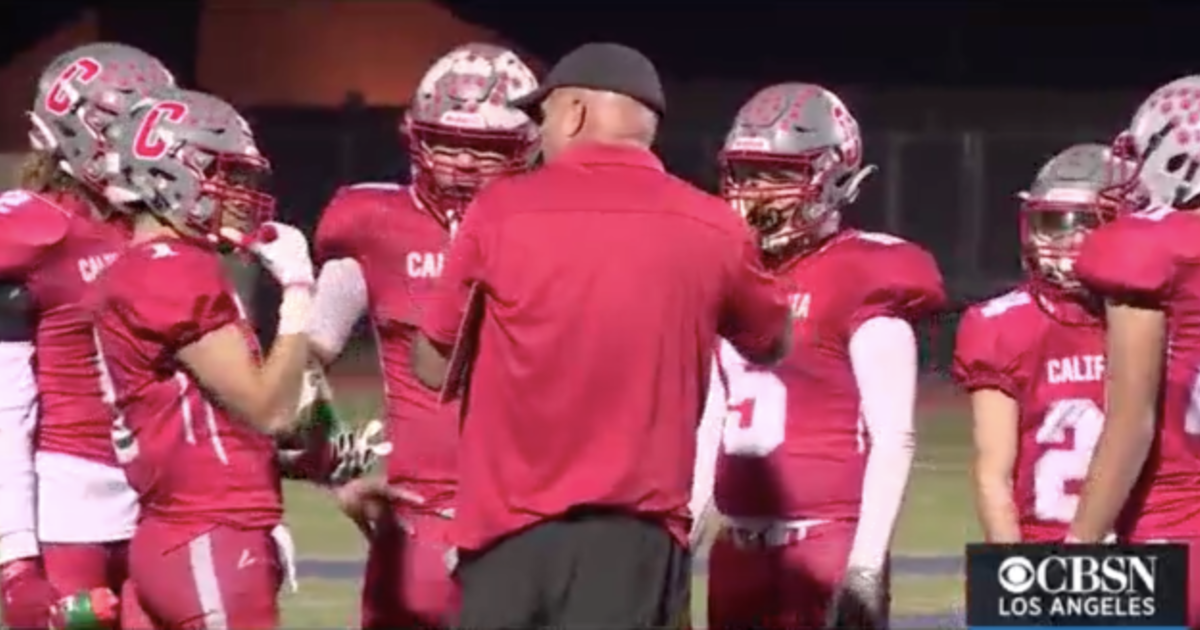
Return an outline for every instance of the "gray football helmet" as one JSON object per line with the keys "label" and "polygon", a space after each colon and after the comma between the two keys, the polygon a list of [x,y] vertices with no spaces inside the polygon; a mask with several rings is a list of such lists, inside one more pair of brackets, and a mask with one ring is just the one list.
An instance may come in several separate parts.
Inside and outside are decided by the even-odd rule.
{"label": "gray football helmet", "polygon": [[107,129],[118,117],[153,90],[174,86],[174,78],[160,61],[139,49],[121,44],[104,42],[84,45],[60,55],[50,63],[39,78],[36,96],[28,116],[31,123],[29,137],[33,149],[52,153],[62,170],[99,193],[103,189],[106,172],[103,159],[107,151],[105,140]]}
{"label": "gray football helmet", "polygon": [[1115,217],[1121,208],[1118,203],[1103,194],[1113,180],[1115,173],[1127,171],[1128,163],[1114,156],[1110,148],[1102,144],[1078,144],[1070,147],[1051,158],[1038,172],[1028,191],[1019,193],[1021,204],[1021,234],[1024,264],[1034,281],[1051,287],[1073,291],[1081,287],[1074,273],[1074,265],[1085,237],[1092,230]]}
{"label": "gray football helmet", "polygon": [[862,139],[857,121],[838,96],[817,84],[785,83],[762,89],[741,107],[727,136],[719,157],[722,174],[722,194],[759,233],[763,251],[772,254],[809,248],[836,233],[840,225],[840,210],[855,200],[864,179],[875,170],[874,166],[863,166]]}
{"label": "gray football helmet", "polygon": [[[412,187],[419,199],[443,223],[450,227],[461,220],[461,212],[483,185],[494,178],[530,169],[539,150],[540,129],[524,112],[509,106],[509,102],[536,90],[538,82],[533,72],[514,52],[491,44],[473,43],[456,48],[436,61],[422,78],[402,123],[402,132],[408,141],[412,170]],[[471,159],[446,159],[446,150],[470,153]]]}
{"label": "gray football helmet", "polygon": [[113,149],[106,162],[112,176],[104,194],[110,201],[121,206],[140,205],[190,236],[196,236],[214,244],[222,241],[221,227],[231,227],[248,236],[273,217],[275,198],[264,191],[271,166],[260,152],[248,123],[231,105],[210,94],[173,88],[158,91],[135,105],[110,128],[108,139]]}
{"label": "gray football helmet", "polygon": [[1112,187],[1106,193],[1137,209],[1150,205],[1196,208],[1200,203],[1200,74],[1177,79],[1159,88],[1144,101],[1134,115],[1127,130],[1119,136],[1113,146],[1115,154],[1133,163],[1133,168],[1114,180]]}

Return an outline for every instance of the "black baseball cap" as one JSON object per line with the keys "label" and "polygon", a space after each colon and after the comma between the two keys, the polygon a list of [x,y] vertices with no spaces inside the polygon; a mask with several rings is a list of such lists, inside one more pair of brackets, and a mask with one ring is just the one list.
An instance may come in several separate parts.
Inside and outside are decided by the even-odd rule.
{"label": "black baseball cap", "polygon": [[632,48],[617,43],[588,43],[577,48],[560,59],[550,71],[539,88],[524,96],[510,102],[511,106],[527,112],[536,107],[556,88],[573,87],[618,93],[639,101],[661,116],[665,114],[665,97],[658,73],[652,62],[640,52]]}

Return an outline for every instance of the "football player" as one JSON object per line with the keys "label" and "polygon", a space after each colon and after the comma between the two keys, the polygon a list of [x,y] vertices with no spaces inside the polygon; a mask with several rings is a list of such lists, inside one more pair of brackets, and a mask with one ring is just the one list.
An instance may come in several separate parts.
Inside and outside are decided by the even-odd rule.
{"label": "football player", "polygon": [[1196,395],[1200,370],[1200,232],[1200,158],[1200,112],[1195,112],[1200,94],[1200,76],[1189,76],[1160,87],[1141,105],[1113,151],[1130,159],[1134,167],[1116,171],[1110,191],[1132,210],[1093,232],[1085,243],[1075,270],[1086,286],[1106,298],[1107,416],[1092,460],[1067,541],[1096,542],[1114,529],[1134,542],[1164,540],[1189,544],[1189,626],[1200,628],[1200,399]]}
{"label": "football player", "polygon": [[1104,423],[1104,339],[1102,305],[1082,288],[1073,270],[1085,235],[1115,216],[1119,206],[1101,195],[1115,164],[1108,146],[1084,143],[1064,150],[1041,168],[1028,192],[1022,193],[1021,218],[1022,258],[1028,277],[1025,286],[968,308],[958,328],[952,373],[956,381],[971,394],[974,421],[976,505],[987,541],[999,543],[1061,541],[1080,501],[1077,493]]}
{"label": "football player", "polygon": [[4,321],[0,323],[0,377],[4,384],[0,422],[0,591],[3,596],[3,622],[9,628],[43,628],[58,622],[48,617],[58,599],[87,590],[107,588],[119,594],[126,574],[125,553],[137,516],[137,501],[116,461],[108,438],[113,416],[101,387],[90,315],[83,303],[85,288],[94,281],[125,243],[128,228],[100,194],[107,177],[104,158],[108,145],[105,139],[115,119],[152,89],[174,84],[172,76],[157,59],[138,49],[114,43],[95,43],[72,49],[53,60],[41,75],[29,117],[32,151],[23,168],[21,188],[0,193],[0,298],[4,303]]}
{"label": "football player", "polygon": [[854,201],[865,178],[875,169],[862,163],[862,140],[856,119],[837,95],[817,85],[788,82],[761,90],[740,108],[720,155],[724,195],[758,233],[764,260],[789,286],[794,323],[794,350],[780,365],[767,369],[753,367],[723,343],[719,363],[727,386],[728,409],[716,471],[715,504],[728,523],[710,552],[709,627],[878,627],[886,624],[888,601],[888,551],[913,455],[913,418],[918,349],[912,323],[939,309],[944,301],[941,275],[930,253],[896,236],[849,229],[841,223],[842,210]]}
{"label": "football player", "polygon": [[[457,407],[439,404],[437,395],[417,381],[410,364],[411,345],[422,308],[443,268],[443,253],[473,196],[490,180],[530,168],[539,149],[537,125],[506,103],[537,88],[535,76],[514,52],[484,43],[458,47],[437,61],[423,77],[401,124],[412,164],[412,183],[408,187],[390,183],[350,185],[338,191],[321,215],[314,248],[323,265],[317,285],[316,310],[310,335],[314,353],[326,365],[340,354],[355,322],[367,312],[378,340],[384,380],[387,431],[398,439],[387,464],[387,481],[365,479],[344,487],[339,494],[346,510],[364,528],[373,530],[362,596],[363,628],[442,627],[457,604],[457,592],[449,576],[454,556],[446,540],[456,488]],[[399,490],[424,499],[381,506],[378,494],[394,495]]]}
{"label": "football player", "polygon": [[[275,628],[278,624],[277,592],[284,577],[293,575],[290,538],[280,523],[283,508],[273,436],[291,429],[308,355],[307,330],[314,280],[306,238],[292,226],[265,222],[273,214],[274,198],[264,190],[270,166],[259,151],[249,125],[233,107],[209,94],[166,88],[139,102],[117,122],[108,164],[120,175],[105,188],[109,198],[132,210],[133,241],[110,265],[91,291],[102,370],[118,412],[111,428],[113,449],[139,499],[142,513],[130,544],[129,567],[141,605],[159,628]],[[223,270],[217,251],[229,247],[248,247],[282,286],[278,333],[269,352],[264,358],[234,288]]]}

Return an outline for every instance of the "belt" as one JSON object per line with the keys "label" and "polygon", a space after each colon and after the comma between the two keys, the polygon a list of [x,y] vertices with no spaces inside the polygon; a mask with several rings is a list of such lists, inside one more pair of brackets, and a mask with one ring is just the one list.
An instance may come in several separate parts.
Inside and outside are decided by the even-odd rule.
{"label": "belt", "polygon": [[761,520],[730,519],[729,523],[721,530],[720,536],[732,543],[736,548],[747,549],[788,546],[804,540],[808,537],[812,528],[829,522],[824,520],[765,521]]}

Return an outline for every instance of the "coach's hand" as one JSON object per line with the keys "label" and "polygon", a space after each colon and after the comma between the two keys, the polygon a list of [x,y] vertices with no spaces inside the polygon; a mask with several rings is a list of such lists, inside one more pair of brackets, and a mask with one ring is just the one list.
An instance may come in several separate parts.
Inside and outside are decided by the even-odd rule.
{"label": "coach's hand", "polygon": [[336,488],[334,492],[340,508],[355,524],[365,536],[370,537],[374,529],[374,524],[389,513],[394,503],[406,503],[414,505],[421,505],[425,503],[425,499],[419,495],[401,488],[389,485],[385,479],[377,477],[356,479]]}
{"label": "coach's hand", "polygon": [[886,628],[888,613],[888,598],[882,572],[875,570],[854,567],[850,567],[832,598],[826,616],[825,629],[830,630],[857,628]]}
{"label": "coach's hand", "polygon": [[47,579],[37,559],[21,559],[7,563],[0,568],[0,592],[3,600],[0,607],[3,613],[3,626],[17,630],[45,628],[50,626],[51,617],[60,597]]}

